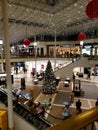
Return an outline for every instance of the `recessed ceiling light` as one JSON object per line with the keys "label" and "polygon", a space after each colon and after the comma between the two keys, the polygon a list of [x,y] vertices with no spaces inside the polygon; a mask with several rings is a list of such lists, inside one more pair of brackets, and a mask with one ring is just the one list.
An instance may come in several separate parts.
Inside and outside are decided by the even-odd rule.
{"label": "recessed ceiling light", "polygon": [[28,9],[27,7],[26,11],[30,10]]}
{"label": "recessed ceiling light", "polygon": [[77,12],[80,13],[80,11]]}
{"label": "recessed ceiling light", "polygon": [[56,14],[59,15],[61,13],[59,12]]}
{"label": "recessed ceiling light", "polygon": [[74,3],[75,8],[77,5],[77,3]]}
{"label": "recessed ceiling light", "polygon": [[11,4],[7,5],[10,7],[11,7]]}
{"label": "recessed ceiling light", "polygon": [[14,14],[12,14],[12,17],[14,17]]}
{"label": "recessed ceiling light", "polygon": [[83,8],[83,4],[82,6],[79,7],[82,8]]}

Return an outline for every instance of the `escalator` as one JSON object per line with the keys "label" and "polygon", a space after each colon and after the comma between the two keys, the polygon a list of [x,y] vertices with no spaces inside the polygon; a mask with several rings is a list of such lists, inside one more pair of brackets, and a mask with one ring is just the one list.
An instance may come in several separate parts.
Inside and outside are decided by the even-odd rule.
{"label": "escalator", "polygon": [[[24,120],[32,125],[32,129],[34,127],[38,130],[45,130],[47,128],[52,126],[52,124],[48,121],[43,118],[43,117],[36,115],[32,113],[24,106],[20,103],[13,99],[13,108],[14,112],[18,114],[18,116],[19,116]],[[7,94],[4,90],[0,89],[0,102],[1,102],[7,106],[8,106],[7,98]]]}
{"label": "escalator", "polygon": [[70,63],[66,65],[59,69],[54,72],[54,74],[57,76],[55,77],[59,77],[63,80],[65,80],[66,77],[70,77],[72,80],[73,69],[76,67],[91,67],[90,61],[87,59],[89,58],[83,57],[80,58],[76,60],[71,61],[73,62],[68,62]]}

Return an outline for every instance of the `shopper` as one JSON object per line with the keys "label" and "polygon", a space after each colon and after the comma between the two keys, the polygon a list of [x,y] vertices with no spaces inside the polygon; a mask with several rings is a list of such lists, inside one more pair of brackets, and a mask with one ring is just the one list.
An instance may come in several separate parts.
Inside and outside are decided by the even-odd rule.
{"label": "shopper", "polygon": [[90,72],[88,72],[87,79],[91,80],[90,79]]}
{"label": "shopper", "polygon": [[95,106],[98,106],[98,98],[95,103]]}
{"label": "shopper", "polygon": [[70,104],[74,102],[74,93],[72,93],[69,98],[70,100]]}
{"label": "shopper", "polygon": [[73,71],[73,80],[75,80],[75,75]]}
{"label": "shopper", "polygon": [[76,103],[76,108],[77,114],[82,112],[81,107],[82,104],[79,98],[78,101]]}
{"label": "shopper", "polygon": [[18,67],[16,66],[15,70],[16,68],[16,74],[18,74]]}

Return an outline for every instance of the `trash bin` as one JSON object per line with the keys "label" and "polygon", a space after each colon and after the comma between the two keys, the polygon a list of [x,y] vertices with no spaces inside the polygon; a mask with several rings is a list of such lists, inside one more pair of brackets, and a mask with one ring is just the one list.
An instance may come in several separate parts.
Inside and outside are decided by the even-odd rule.
{"label": "trash bin", "polygon": [[25,89],[25,78],[21,78],[21,89]]}

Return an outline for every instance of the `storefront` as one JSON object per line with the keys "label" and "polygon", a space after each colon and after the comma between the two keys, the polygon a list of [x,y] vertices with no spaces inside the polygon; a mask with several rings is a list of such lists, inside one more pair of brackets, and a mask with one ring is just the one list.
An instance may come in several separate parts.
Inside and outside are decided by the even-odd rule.
{"label": "storefront", "polygon": [[54,57],[55,51],[56,50],[56,56],[59,57],[64,57],[68,58],[76,55],[76,54],[80,54],[80,47],[78,44],[77,47],[74,43],[74,45],[70,44],[61,44],[60,46],[56,46],[56,48],[55,50],[55,46],[51,45],[53,46],[49,46],[49,56]]}
{"label": "storefront", "polygon": [[[90,56],[91,54],[91,50],[93,55],[94,53],[94,49],[91,49],[94,47],[90,44],[84,44],[82,50],[82,55],[85,56]],[[93,50],[93,51],[92,52],[92,50]]]}

